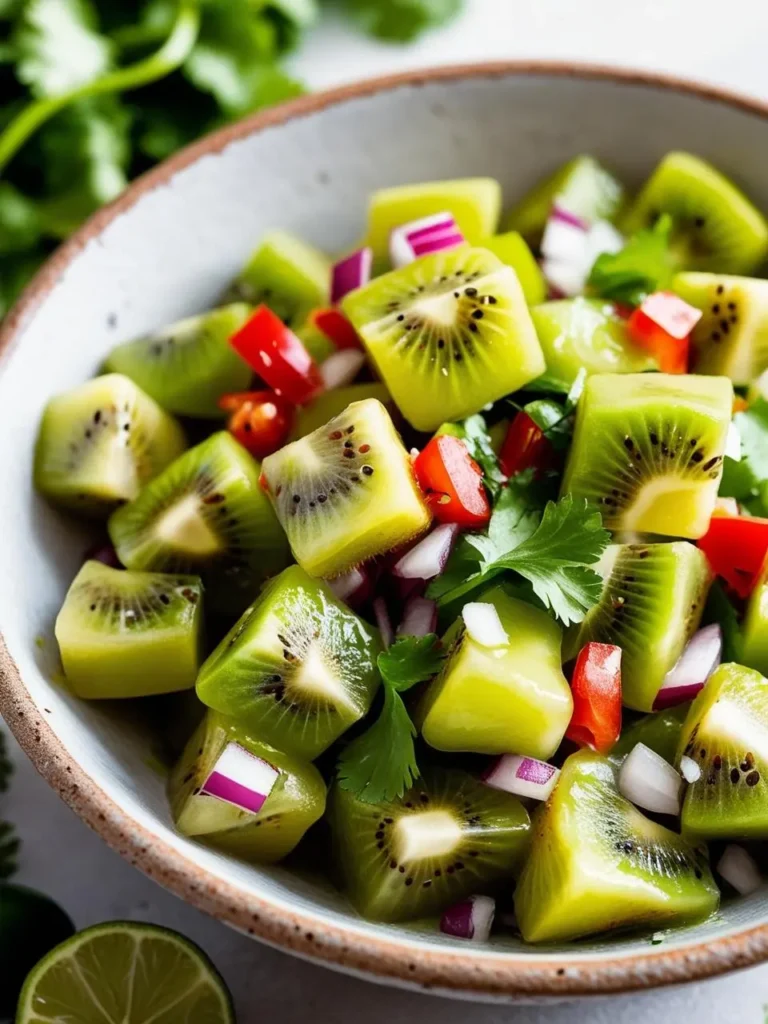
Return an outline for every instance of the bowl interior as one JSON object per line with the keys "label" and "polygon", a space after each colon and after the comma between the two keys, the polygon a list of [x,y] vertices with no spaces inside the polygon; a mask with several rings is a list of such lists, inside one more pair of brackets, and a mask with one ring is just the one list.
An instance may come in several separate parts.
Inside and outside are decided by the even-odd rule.
{"label": "bowl interior", "polygon": [[[0,510],[5,569],[0,586],[0,620],[7,646],[41,719],[52,730],[70,761],[79,765],[97,788],[88,799],[110,799],[141,834],[179,854],[174,866],[208,893],[208,905],[228,916],[216,889],[226,882],[244,899],[265,899],[278,913],[296,911],[313,917],[318,931],[330,925],[346,927],[350,944],[367,935],[398,940],[405,954],[457,951],[468,961],[503,952],[512,971],[520,960],[627,958],[651,952],[648,940],[625,938],[556,950],[523,949],[512,940],[498,939],[494,949],[472,948],[428,930],[392,928],[362,922],[327,884],[285,870],[249,867],[181,838],[172,831],[161,775],[154,766],[152,734],[140,716],[125,717],[125,707],[80,703],[61,684],[52,622],[89,541],[89,533],[48,508],[33,493],[29,474],[39,414],[47,398],[92,376],[110,345],[211,305],[265,230],[276,226],[295,231],[329,252],[342,251],[362,235],[367,198],[375,188],[409,181],[486,174],[501,179],[509,203],[560,162],[582,151],[604,158],[630,185],[636,185],[665,151],[682,147],[707,157],[742,184],[758,204],[768,211],[768,118],[726,102],[649,83],[515,70],[502,73],[447,77],[420,84],[404,84],[343,99],[253,132],[244,130],[222,147],[177,164],[163,181],[157,176],[122,202],[120,212],[106,215],[49,273],[9,333],[0,368],[0,471],[6,484]],[[766,920],[767,896],[758,894],[726,906],[714,921],[667,937],[664,950],[703,943]],[[34,755],[35,738],[7,702],[8,720]],[[42,748],[52,743],[45,729]]]}

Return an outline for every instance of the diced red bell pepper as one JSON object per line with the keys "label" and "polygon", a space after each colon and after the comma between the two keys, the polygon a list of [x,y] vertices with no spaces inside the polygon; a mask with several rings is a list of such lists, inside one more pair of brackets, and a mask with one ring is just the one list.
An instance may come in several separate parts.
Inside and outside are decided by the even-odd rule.
{"label": "diced red bell pepper", "polygon": [[414,461],[414,470],[417,480],[436,519],[441,522],[456,523],[465,528],[476,529],[486,525],[490,518],[490,505],[483,481],[482,471],[476,462],[472,459],[464,442],[456,436],[446,434],[433,437]]}
{"label": "diced red bell pepper", "polygon": [[331,308],[318,308],[309,313],[308,319],[315,327],[328,337],[338,350],[353,349],[362,349],[362,344],[359,336],[352,324],[339,310]]}
{"label": "diced red bell pepper", "polygon": [[499,458],[502,470],[506,476],[510,478],[527,469],[532,468],[541,471],[551,464],[554,452],[551,443],[541,429],[527,413],[519,411],[510,424],[500,452]]}
{"label": "diced red bell pepper", "polygon": [[219,400],[219,406],[224,410],[231,413],[226,427],[241,445],[247,449],[256,459],[261,459],[278,450],[286,441],[292,426],[294,415],[294,406],[283,397],[272,391],[258,391],[226,394]]}
{"label": "diced red bell pepper", "polygon": [[714,573],[723,578],[730,587],[742,598],[748,598],[759,580],[765,567],[768,554],[768,519],[754,517],[717,514],[712,517],[707,533],[697,541],[699,548],[705,552]]}
{"label": "diced red bell pepper", "polygon": [[299,338],[265,305],[260,305],[241,329],[230,338],[230,343],[235,350],[278,395],[297,405],[305,404],[323,388],[322,378],[316,364]]}
{"label": "diced red bell pepper", "polygon": [[566,737],[581,746],[587,746],[601,753],[607,753],[617,741],[621,732],[622,700],[621,673],[621,648],[614,645],[589,642],[582,648],[576,661],[571,684],[574,706],[572,718],[566,732]]}
{"label": "diced red bell pepper", "polygon": [[661,291],[649,295],[627,320],[627,329],[630,337],[636,344],[652,353],[656,358],[661,371],[667,373],[687,373],[691,332],[702,315],[700,310],[690,305],[672,292]]}

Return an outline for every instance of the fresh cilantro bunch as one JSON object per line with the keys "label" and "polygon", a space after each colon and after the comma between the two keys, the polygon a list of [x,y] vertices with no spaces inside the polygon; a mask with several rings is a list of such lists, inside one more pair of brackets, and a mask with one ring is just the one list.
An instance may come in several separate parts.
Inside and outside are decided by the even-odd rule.
{"label": "fresh cilantro bunch", "polygon": [[617,254],[604,253],[599,256],[592,268],[587,284],[589,289],[601,297],[633,306],[639,305],[647,295],[668,286],[677,267],[670,241],[673,224],[671,218],[665,214],[658,219],[652,228],[634,234]]}
{"label": "fresh cilantro bunch", "polygon": [[[130,179],[204,133],[261,108],[300,94],[304,87],[284,71],[281,62],[313,26],[329,0],[39,0],[0,0],[0,319],[47,254],[99,206],[117,197]],[[340,8],[379,36],[403,42],[457,14],[463,0],[343,0]]]}

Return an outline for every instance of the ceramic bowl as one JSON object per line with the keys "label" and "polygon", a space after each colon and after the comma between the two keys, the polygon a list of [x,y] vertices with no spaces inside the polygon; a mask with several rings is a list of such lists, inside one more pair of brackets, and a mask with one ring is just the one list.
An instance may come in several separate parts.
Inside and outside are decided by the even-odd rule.
{"label": "ceramic bowl", "polygon": [[744,98],[654,75],[564,65],[504,64],[445,69],[384,79],[298,100],[225,129],[188,148],[134,184],[115,204],[97,214],[47,262],[5,323],[0,344],[0,477],[4,481],[0,517],[4,556],[0,584],[1,664],[0,709],[22,746],[48,781],[91,827],[132,863],[194,905],[277,947],[369,978],[467,996],[508,999],[615,992],[700,978],[757,962],[768,957],[768,899],[764,893],[727,905],[714,920],[651,944],[647,938],[626,938],[538,950],[501,937],[488,945],[469,944],[432,932],[373,924],[360,919],[328,885],[294,876],[284,868],[252,868],[187,840],[173,832],[161,777],[151,765],[151,737],[119,708],[77,702],[60,684],[51,624],[88,543],[88,537],[39,500],[31,489],[32,450],[40,412],[49,397],[92,376],[111,345],[211,305],[268,227],[292,229],[329,252],[342,251],[360,236],[369,193],[383,186],[435,178],[488,175],[501,179],[509,202],[557,165],[579,152],[595,153],[635,186],[668,150],[681,147],[710,159],[768,211],[768,108]]}

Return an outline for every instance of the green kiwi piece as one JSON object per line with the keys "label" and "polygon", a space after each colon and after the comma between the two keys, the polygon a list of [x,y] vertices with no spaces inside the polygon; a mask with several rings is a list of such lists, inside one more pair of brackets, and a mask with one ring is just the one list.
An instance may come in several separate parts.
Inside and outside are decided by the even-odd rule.
{"label": "green kiwi piece", "polygon": [[425,531],[432,517],[415,482],[410,459],[385,407],[373,397],[353,403],[322,427],[267,457],[263,463],[263,478],[297,562],[312,576],[335,576],[372,557],[388,551]]}
{"label": "green kiwi piece", "polygon": [[[271,863],[281,860],[295,848],[309,827],[321,817],[325,809],[326,787],[320,774],[314,766],[275,748],[240,723],[210,710],[191,738],[170,776],[168,790],[173,818],[178,831],[209,846],[253,863]],[[253,756],[280,772],[261,809],[255,813],[200,791],[229,744],[236,744]]]}
{"label": "green kiwi piece", "polygon": [[695,539],[706,533],[717,496],[733,402],[733,388],[728,378],[693,375],[649,374],[596,374],[587,379],[577,410],[575,429],[560,493],[584,498],[601,512],[604,526],[611,530],[624,530]]}
{"label": "green kiwi piece", "polygon": [[107,527],[120,559],[127,568],[176,573],[194,573],[203,577],[208,606],[223,613],[239,614],[253,599],[263,579],[281,570],[289,562],[288,543],[259,484],[259,465],[227,432],[218,432],[180,457],[148,485],[135,500],[115,511]]}
{"label": "green kiwi piece", "polygon": [[149,335],[119,345],[111,351],[104,366],[107,370],[125,374],[168,411],[185,416],[207,418],[224,418],[217,401],[223,394],[246,390],[252,378],[252,371],[229,344],[229,339],[248,319],[250,309],[245,303],[238,303],[179,321]]}
{"label": "green kiwi piece", "polygon": [[203,636],[202,585],[198,577],[118,570],[96,561],[86,561],[72,584],[56,620],[55,632],[67,681],[73,692],[81,698],[97,699],[142,697],[187,689],[194,686],[201,659]]}
{"label": "green kiwi piece", "polygon": [[527,849],[530,827],[528,814],[518,798],[487,786],[463,771],[430,768],[402,798],[379,804],[365,803],[337,785],[330,792],[329,811],[334,853],[343,889],[359,912],[371,920],[400,921],[428,917],[473,894],[492,892],[519,869]]}
{"label": "green kiwi piece", "polygon": [[683,727],[678,750],[678,758],[685,754],[697,763],[701,772],[699,780],[686,786],[681,820],[683,833],[696,838],[711,839],[768,838],[768,680],[758,671],[729,662],[720,666],[712,675],[693,702]]}
{"label": "green kiwi piece", "polygon": [[719,891],[711,875],[705,849],[695,847],[675,833],[646,817],[619,793],[614,769],[608,760],[586,749],[568,758],[552,795],[534,820],[531,850],[515,891],[515,915],[524,940],[529,943],[566,942],[593,934],[689,924],[705,919],[719,907]]}
{"label": "green kiwi piece", "polygon": [[248,725],[259,737],[285,751],[313,760],[347,729],[366,715],[380,682],[376,662],[381,648],[378,633],[335,597],[325,582],[309,577],[298,565],[289,567],[267,585],[258,599],[242,616],[202,666],[197,683],[197,693],[203,703]]}
{"label": "green kiwi piece", "polygon": [[699,624],[712,577],[706,556],[695,546],[685,541],[668,543],[610,545],[596,567],[606,581],[600,599],[587,614],[583,622],[569,628],[564,645],[564,659],[568,661],[576,657],[583,644],[593,641],[622,647],[622,697],[626,705],[637,710],[650,711],[666,674],[674,665]]}
{"label": "green kiwi piece", "polygon": [[422,258],[380,277],[345,297],[342,308],[357,330],[400,411],[420,431],[434,431],[443,421],[460,419],[479,411],[484,405],[520,388],[544,372],[544,359],[517,274],[486,249],[461,247]]}
{"label": "green kiwi piece", "polygon": [[614,220],[624,201],[624,187],[590,155],[580,155],[570,161],[532,189],[514,209],[505,217],[505,227],[519,232],[533,247],[538,247],[547,220],[555,203],[562,205],[566,210],[590,223],[596,220]]}
{"label": "green kiwi piece", "polygon": [[610,761],[618,766],[638,743],[642,743],[672,765],[676,763],[676,756],[683,723],[690,707],[690,701],[680,705],[658,712],[646,715],[622,729],[622,733],[618,741],[608,755]]}
{"label": "green kiwi piece", "polygon": [[441,213],[451,213],[467,243],[474,244],[496,232],[501,208],[501,187],[498,181],[490,178],[469,178],[463,179],[394,186],[374,192],[369,202],[366,244],[373,249],[375,273],[389,266],[389,240],[392,230],[410,222]]}
{"label": "green kiwi piece", "polygon": [[495,255],[506,265],[511,267],[518,276],[526,301],[529,306],[544,302],[547,294],[546,280],[532,251],[520,233],[516,231],[509,231],[484,240],[481,245]]}
{"label": "green kiwi piece", "polygon": [[658,364],[651,354],[635,345],[628,336],[625,319],[618,315],[613,305],[603,300],[579,297],[572,299],[551,301],[532,307],[531,314],[544,355],[546,366],[545,380],[555,389],[567,392],[583,368],[588,374],[601,373],[633,373],[658,369]]}
{"label": "green kiwi piece", "polygon": [[768,225],[762,215],[733,183],[704,160],[685,152],[671,152],[661,161],[624,217],[622,226],[627,235],[652,226],[661,214],[668,214],[673,222],[671,245],[679,269],[708,271],[730,274],[749,274],[762,262],[768,250]]}
{"label": "green kiwi piece", "polygon": [[314,361],[319,365],[338,350],[330,338],[315,325],[307,319],[301,327],[295,328],[295,332]]}
{"label": "green kiwi piece", "polygon": [[768,677],[768,581],[763,579],[755,588],[749,597],[742,626],[742,639],[740,656],[745,665],[758,671]]}
{"label": "green kiwi piece", "polygon": [[254,306],[264,303],[288,326],[299,326],[313,307],[329,305],[331,263],[327,256],[314,247],[285,231],[271,231],[262,241],[223,298],[223,302],[244,302]]}
{"label": "green kiwi piece", "polygon": [[116,506],[137,496],[141,488],[185,450],[186,440],[178,423],[128,378],[119,374],[108,374],[96,378],[50,400],[44,411],[37,438],[34,461],[34,480],[37,490],[53,503],[91,517],[105,518]]}
{"label": "green kiwi piece", "polygon": [[692,367],[698,374],[725,374],[737,385],[748,385],[768,367],[768,281],[752,278],[696,272],[678,273],[672,281],[672,290],[687,302],[702,311],[702,318],[692,331],[693,357]]}
{"label": "green kiwi piece", "polygon": [[322,427],[332,419],[345,411],[350,404],[368,399],[375,399],[385,405],[391,400],[385,385],[378,382],[366,382],[332,389],[321,394],[306,406],[299,407],[289,441],[297,440]]}
{"label": "green kiwi piece", "polygon": [[509,596],[500,585],[482,594],[482,602],[494,605],[510,643],[500,648],[485,647],[470,637],[460,617],[444,637],[443,646],[448,652],[442,670],[425,691],[416,715],[423,737],[431,746],[444,751],[466,751],[489,754],[515,753],[545,760],[555,752],[561,743],[573,711],[571,692],[561,668],[561,628],[549,615],[527,603]]}

